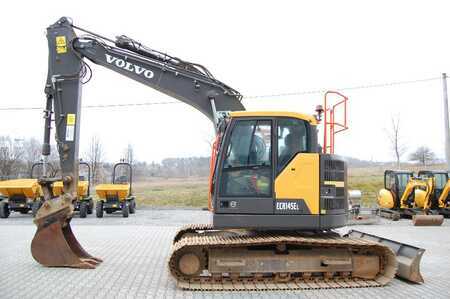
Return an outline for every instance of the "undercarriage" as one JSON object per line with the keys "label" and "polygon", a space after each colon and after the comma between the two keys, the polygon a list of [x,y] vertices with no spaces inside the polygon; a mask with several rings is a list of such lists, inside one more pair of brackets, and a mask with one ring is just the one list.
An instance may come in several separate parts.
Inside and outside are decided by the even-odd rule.
{"label": "undercarriage", "polygon": [[242,230],[215,230],[211,225],[193,225],[184,228],[178,232],[175,238],[169,262],[169,267],[180,288],[194,290],[248,290],[338,288],[384,286],[393,279],[397,271],[396,255],[388,246],[369,240],[359,238],[343,237],[333,231],[311,232],[303,232],[291,231],[281,232]]}

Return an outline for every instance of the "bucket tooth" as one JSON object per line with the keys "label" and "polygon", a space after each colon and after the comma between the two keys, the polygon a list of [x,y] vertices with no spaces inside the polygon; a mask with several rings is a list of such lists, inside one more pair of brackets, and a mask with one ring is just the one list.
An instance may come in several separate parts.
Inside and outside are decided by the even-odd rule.
{"label": "bucket tooth", "polygon": [[102,260],[92,256],[85,251],[74,236],[70,226],[70,222],[73,211],[72,204],[66,200],[60,197],[56,199],[47,200],[39,210],[34,221],[37,226],[37,230],[31,244],[31,252],[33,257],[36,261],[44,266],[51,267],[65,267],[89,269],[95,268]]}

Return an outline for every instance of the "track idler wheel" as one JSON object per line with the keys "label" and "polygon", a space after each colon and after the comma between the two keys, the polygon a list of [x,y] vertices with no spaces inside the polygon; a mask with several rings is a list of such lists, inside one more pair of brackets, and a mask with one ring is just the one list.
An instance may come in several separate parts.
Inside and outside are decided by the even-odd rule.
{"label": "track idler wheel", "polygon": [[176,271],[180,273],[186,277],[194,277],[199,276],[206,267],[206,257],[201,249],[188,249],[179,254],[176,264]]}
{"label": "track idler wheel", "polygon": [[31,244],[31,252],[33,257],[36,261],[44,266],[51,267],[65,267],[89,269],[95,268],[102,260],[92,256],[85,251],[78,242],[71,230],[70,223],[73,212],[73,208],[71,196],[65,194],[63,196],[45,201],[37,213],[34,221],[37,226],[37,230]]}

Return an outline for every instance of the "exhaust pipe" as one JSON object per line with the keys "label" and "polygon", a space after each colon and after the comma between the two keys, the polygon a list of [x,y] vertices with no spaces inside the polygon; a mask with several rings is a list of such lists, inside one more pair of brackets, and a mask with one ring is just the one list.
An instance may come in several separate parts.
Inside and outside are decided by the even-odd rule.
{"label": "exhaust pipe", "polygon": [[386,245],[391,248],[396,255],[396,257],[398,264],[398,268],[396,274],[399,277],[415,283],[423,283],[424,281],[422,276],[420,272],[420,265],[421,259],[425,251],[425,249],[420,248],[388,239],[355,230],[350,230],[344,237],[359,238],[369,240]]}

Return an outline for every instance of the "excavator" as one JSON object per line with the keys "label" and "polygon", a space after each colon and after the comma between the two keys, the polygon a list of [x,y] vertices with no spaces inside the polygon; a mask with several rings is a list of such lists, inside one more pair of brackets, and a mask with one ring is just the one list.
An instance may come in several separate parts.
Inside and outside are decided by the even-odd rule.
{"label": "excavator", "polygon": [[418,177],[428,178],[432,178],[434,181],[434,188],[431,194],[431,209],[437,213],[442,215],[447,218],[450,217],[450,183],[449,174],[447,171],[439,170],[422,170],[418,172]]}
{"label": "excavator", "polygon": [[384,174],[384,188],[379,191],[377,199],[380,208],[379,211],[380,216],[394,220],[398,220],[401,218],[413,218],[413,225],[426,226],[442,225],[444,218],[440,215],[436,215],[432,209],[432,194],[434,193],[435,181],[434,177],[430,176],[425,178],[419,177],[415,177],[413,172],[409,171],[390,170],[386,170]]}
{"label": "excavator", "polygon": [[113,40],[77,26],[69,18],[63,17],[47,28],[49,57],[47,81],[45,87],[46,101],[43,155],[49,156],[51,123],[54,116],[56,142],[60,160],[64,193],[56,198],[51,192],[51,186],[55,180],[44,176],[39,181],[44,191],[45,201],[34,220],[37,230],[31,244],[32,257],[43,266],[93,269],[103,261],[83,249],[72,232],[70,224],[76,194],[82,85],[90,79],[90,68],[86,61],[92,62],[179,100],[197,109],[212,121],[216,132],[216,138],[212,149],[210,182],[208,206],[211,213],[211,224],[187,225],[176,233],[168,262],[170,272],[180,288],[194,290],[254,290],[365,287],[386,285],[397,275],[414,282],[423,282],[419,266],[424,249],[357,232],[343,236],[332,230],[345,226],[347,219],[347,167],[344,159],[334,154],[328,145],[320,146],[318,140],[318,127],[323,112],[332,112],[326,105],[317,107],[315,116],[294,112],[264,111],[245,111],[240,93],[215,78],[208,69],[199,64],[186,61],[149,48],[137,41],[122,35]]}

